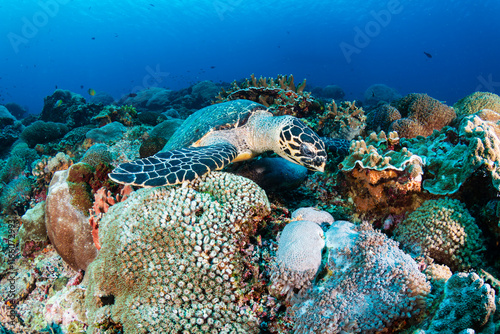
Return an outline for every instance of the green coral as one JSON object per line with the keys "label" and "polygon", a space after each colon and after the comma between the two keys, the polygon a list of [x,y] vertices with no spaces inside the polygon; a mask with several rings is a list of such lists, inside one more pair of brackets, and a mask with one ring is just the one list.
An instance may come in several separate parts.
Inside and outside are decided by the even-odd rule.
{"label": "green coral", "polygon": [[482,166],[492,178],[492,185],[500,192],[500,140],[497,135],[500,122],[500,116],[493,120],[486,121],[480,118],[478,113],[462,119],[458,131],[450,127],[446,127],[426,138],[421,137],[402,141],[403,145],[416,154],[425,158],[428,177],[423,183],[423,188],[433,194],[444,195],[456,193],[464,182]]}
{"label": "green coral", "polygon": [[458,116],[465,116],[473,114],[483,109],[489,109],[493,110],[498,113],[500,113],[500,96],[493,93],[487,92],[476,92],[461,99],[454,104],[454,108]]}
{"label": "green coral", "polygon": [[395,240],[400,242],[403,248],[417,256],[423,256],[428,263],[435,261],[448,266],[453,270],[465,270],[478,267],[483,261],[484,241],[481,231],[476,224],[474,219],[466,208],[464,204],[457,200],[447,198],[435,200],[429,200],[425,202],[398,225],[394,231]]}
{"label": "green coral", "polygon": [[243,266],[239,249],[248,237],[248,232],[255,223],[252,217],[270,213],[269,203],[263,190],[250,180],[229,174],[214,172],[197,179],[187,187],[168,187],[146,188],[133,193],[127,200],[112,206],[100,221],[99,234],[102,247],[97,257],[88,267],[87,276],[89,280],[86,301],[90,331],[109,319],[122,324],[126,333],[179,333],[183,331],[191,333],[258,333],[258,322],[246,303],[245,295],[250,289],[242,283]]}

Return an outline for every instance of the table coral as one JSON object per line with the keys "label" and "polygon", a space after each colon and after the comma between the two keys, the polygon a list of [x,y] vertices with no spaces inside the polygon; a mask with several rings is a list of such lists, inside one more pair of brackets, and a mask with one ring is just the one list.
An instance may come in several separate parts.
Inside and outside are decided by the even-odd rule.
{"label": "table coral", "polygon": [[404,248],[418,256],[423,256],[429,264],[435,261],[448,266],[453,270],[464,270],[476,267],[482,263],[482,254],[484,250],[482,234],[475,221],[466,208],[459,200],[446,198],[435,200],[429,200],[425,202],[398,225],[394,231],[394,239],[401,242]]}
{"label": "table coral", "polygon": [[162,187],[142,189],[131,194],[127,200],[113,205],[100,221],[100,233],[101,249],[97,258],[89,267],[87,273],[89,282],[86,300],[89,324],[93,328],[99,324],[102,315],[110,314],[113,320],[122,324],[126,333],[178,333],[182,331],[193,333],[247,333],[258,332],[258,324],[252,312],[245,303],[248,288],[241,283],[243,267],[239,250],[244,243],[249,230],[255,229],[256,219],[269,213],[270,207],[265,193],[251,181],[231,174],[213,172],[183,187]]}
{"label": "table coral", "polygon": [[[405,319],[415,318],[426,307],[425,298],[431,287],[412,258],[401,251],[396,243],[366,224],[354,228],[350,222],[339,222],[345,225],[340,229],[336,222],[331,226],[336,231],[330,234],[327,230],[327,246],[331,247],[328,251],[328,275],[309,290],[300,302],[292,306],[290,310],[294,324],[294,333],[317,333],[332,334],[349,332],[372,333],[386,331]],[[339,244],[336,239],[345,240]]]}
{"label": "table coral", "polygon": [[414,205],[412,195],[420,191],[424,164],[421,157],[414,154],[405,147],[400,148],[398,135],[394,131],[387,136],[383,131],[378,135],[373,133],[364,140],[356,140],[351,143],[349,154],[339,166],[341,171],[345,174],[351,195],[357,208],[363,212],[389,210],[389,213],[401,213]]}

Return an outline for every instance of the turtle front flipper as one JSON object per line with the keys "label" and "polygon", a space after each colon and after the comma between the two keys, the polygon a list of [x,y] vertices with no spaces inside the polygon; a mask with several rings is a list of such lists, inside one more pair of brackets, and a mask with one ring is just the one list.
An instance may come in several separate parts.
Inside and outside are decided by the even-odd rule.
{"label": "turtle front flipper", "polygon": [[238,153],[236,147],[228,143],[221,143],[213,145],[198,147],[190,147],[164,152],[160,152],[155,155],[128,163],[121,164],[108,175],[115,182],[143,187],[150,187],[179,184],[185,181],[190,181],[207,173],[213,170],[219,170],[230,163],[236,158]]}

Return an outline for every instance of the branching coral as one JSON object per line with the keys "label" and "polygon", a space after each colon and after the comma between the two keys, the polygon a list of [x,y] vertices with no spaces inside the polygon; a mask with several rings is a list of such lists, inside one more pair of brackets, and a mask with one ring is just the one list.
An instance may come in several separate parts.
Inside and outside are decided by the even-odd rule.
{"label": "branching coral", "polygon": [[125,125],[130,126],[134,124],[137,118],[137,112],[134,106],[129,105],[119,106],[110,105],[104,107],[100,113],[92,118],[92,120],[97,121],[100,127],[111,123],[116,121]]}
{"label": "branching coral", "polygon": [[476,267],[481,264],[484,250],[482,233],[476,224],[474,219],[460,201],[451,199],[441,199],[437,200],[429,200],[425,202],[398,225],[394,231],[395,239],[401,242],[402,246],[416,256],[423,256],[427,263],[432,263],[433,260],[448,266],[453,270],[465,270]]}
{"label": "branching coral", "polygon": [[205,333],[246,333],[259,332],[255,317],[245,301],[245,294],[250,291],[242,282],[243,268],[239,251],[248,236],[247,231],[255,228],[255,219],[269,212],[269,203],[264,192],[252,182],[243,178],[224,173],[209,173],[186,187],[163,187],[143,189],[133,193],[127,200],[112,206],[100,222],[101,249],[97,258],[88,268],[89,283],[86,300],[89,324],[94,328],[108,313],[115,322],[123,323],[125,332],[141,333],[147,331],[154,333],[176,332]]}
{"label": "branching coral", "polygon": [[223,89],[216,98],[218,103],[232,100],[243,99],[249,100],[260,103],[266,106],[276,115],[282,115],[286,114],[298,117],[303,117],[308,116],[321,109],[321,105],[312,97],[310,93],[304,91],[305,85],[305,80],[295,87],[293,75],[288,76],[278,75],[277,79],[260,77],[258,80],[252,73],[250,80],[246,79],[243,83],[238,84],[236,81],[232,83],[231,89],[227,91]]}
{"label": "branching coral", "polygon": [[313,128],[318,134],[329,137],[340,138],[351,140],[362,134],[366,125],[366,117],[362,108],[357,106],[355,101],[351,102],[346,101],[342,102],[338,105],[333,99],[332,102],[326,105],[326,109],[323,115],[319,116],[318,124]]}

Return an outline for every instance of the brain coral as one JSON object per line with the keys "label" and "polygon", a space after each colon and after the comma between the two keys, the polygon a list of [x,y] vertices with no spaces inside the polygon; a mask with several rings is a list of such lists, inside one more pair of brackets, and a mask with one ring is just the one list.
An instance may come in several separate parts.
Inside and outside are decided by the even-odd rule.
{"label": "brain coral", "polygon": [[87,273],[89,281],[86,303],[91,329],[99,324],[108,313],[114,322],[122,324],[126,333],[258,333],[258,324],[251,310],[245,305],[245,294],[248,289],[241,282],[242,266],[239,245],[243,244],[248,228],[255,224],[252,218],[270,212],[269,202],[263,190],[254,183],[244,178],[225,173],[212,172],[184,187],[162,187],[142,189],[131,194],[127,200],[113,205],[100,221],[99,233],[102,246],[97,258],[89,267]]}
{"label": "brain coral", "polygon": [[425,94],[414,94],[407,95],[401,99],[394,102],[394,105],[404,117],[391,123],[389,131],[397,131],[400,137],[411,138],[418,136],[430,136],[434,130],[439,130],[452,121],[456,116],[455,112],[452,108]]}
{"label": "brain coral", "polygon": [[295,325],[293,333],[320,333],[325,334],[348,333],[372,333],[385,331],[399,320],[416,317],[425,305],[425,296],[430,292],[430,286],[425,277],[419,270],[415,261],[399,249],[397,243],[389,239],[366,223],[356,228],[350,222],[335,222],[327,233],[328,261],[328,275],[309,290],[300,302],[292,306],[289,310]]}
{"label": "brain coral", "polygon": [[286,295],[290,296],[294,289],[300,290],[308,287],[316,274],[321,264],[322,254],[322,250],[325,245],[323,229],[315,222],[305,221],[301,220],[299,221],[293,221],[285,226],[280,237],[276,259],[276,263],[272,267],[270,291],[274,294],[279,295]]}
{"label": "brain coral", "polygon": [[400,241],[403,247],[416,255],[422,255],[430,263],[434,260],[441,264],[445,264],[453,270],[464,270],[476,267],[481,263],[483,248],[483,239],[481,231],[475,223],[475,219],[470,214],[463,203],[457,200],[447,198],[435,200],[429,200],[425,202],[398,225],[394,231],[395,240]]}
{"label": "brain coral", "polygon": [[491,333],[495,332],[494,325],[490,320],[489,326],[485,326],[490,318],[496,311],[495,298],[495,291],[487,284],[475,273],[456,273],[446,282],[444,299],[441,303],[437,312],[432,321],[429,330],[425,333],[432,334],[462,333],[467,329],[473,329],[472,334],[476,331],[483,333]]}
{"label": "brain coral", "polygon": [[453,106],[458,116],[464,116],[476,113],[483,109],[489,109],[493,110],[498,113],[500,113],[500,96],[493,93],[487,92],[476,92],[469,95],[456,102]]}

